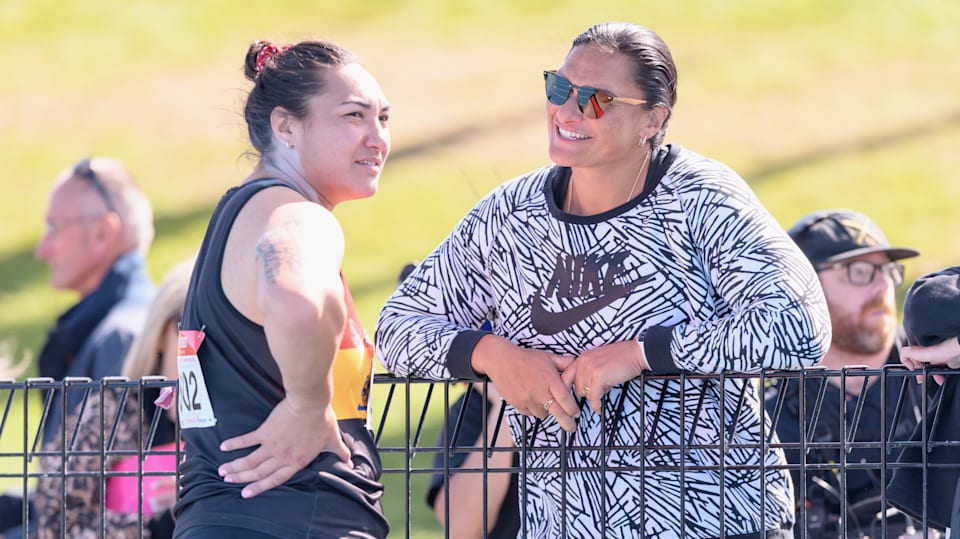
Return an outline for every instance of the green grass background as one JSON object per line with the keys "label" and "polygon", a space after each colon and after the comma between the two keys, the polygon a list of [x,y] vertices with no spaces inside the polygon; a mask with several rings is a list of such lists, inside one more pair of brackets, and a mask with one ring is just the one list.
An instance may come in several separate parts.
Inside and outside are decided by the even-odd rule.
{"label": "green grass background", "polygon": [[[49,186],[59,170],[87,154],[112,155],[125,160],[155,204],[157,235],[148,263],[155,279],[196,249],[218,195],[245,176],[250,167],[240,111],[247,86],[240,67],[249,41],[260,38],[290,41],[318,37],[336,40],[358,53],[391,99],[393,150],[376,197],[337,208],[349,244],[344,266],[362,319],[370,331],[403,263],[424,257],[481,196],[502,181],[547,162],[541,69],[559,67],[573,37],[595,21],[626,20],[653,27],[671,46],[680,72],[679,99],[666,139],[725,162],[740,172],[784,228],[811,210],[848,206],[873,216],[893,243],[915,247],[924,254],[907,264],[908,282],[925,272],[960,262],[960,177],[960,61],[960,3],[953,0],[783,0],[623,1],[375,0],[354,2],[213,0],[120,1],[116,0],[3,0],[0,11],[0,340],[12,341],[15,358],[32,358],[56,315],[77,298],[47,289],[47,271],[31,254],[40,236]],[[426,477],[415,475],[409,499],[403,478],[388,477],[386,504],[398,536],[404,535],[404,507],[410,500],[412,537],[432,537],[441,534],[421,502]],[[20,438],[8,423],[0,445]],[[403,434],[398,423],[386,435],[395,439]]]}

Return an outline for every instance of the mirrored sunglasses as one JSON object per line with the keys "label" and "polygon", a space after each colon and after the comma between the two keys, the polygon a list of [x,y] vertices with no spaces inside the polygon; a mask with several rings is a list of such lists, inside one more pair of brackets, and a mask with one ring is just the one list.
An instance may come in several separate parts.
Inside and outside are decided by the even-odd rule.
{"label": "mirrored sunglasses", "polygon": [[586,86],[579,86],[572,84],[569,80],[552,70],[544,71],[546,96],[549,102],[558,106],[563,105],[569,98],[573,90],[577,90],[577,104],[580,111],[587,117],[593,119],[600,119],[612,102],[621,102],[633,105],[641,105],[647,103],[647,100],[617,97],[604,90]]}

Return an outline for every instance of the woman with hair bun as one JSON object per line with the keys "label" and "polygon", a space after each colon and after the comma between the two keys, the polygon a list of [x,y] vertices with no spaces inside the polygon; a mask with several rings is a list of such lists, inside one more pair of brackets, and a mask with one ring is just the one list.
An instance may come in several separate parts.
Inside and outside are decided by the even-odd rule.
{"label": "woman with hair bun", "polygon": [[343,232],[332,212],[339,203],[373,196],[389,149],[389,105],[378,83],[351,52],[330,41],[306,41],[287,46],[258,40],[246,51],[245,74],[253,83],[243,110],[250,140],[258,160],[250,176],[225,194],[212,215],[190,285],[181,331],[179,416],[186,448],[175,538],[266,537],[386,537],[389,528],[381,507],[381,466],[366,416],[373,365],[372,345],[357,318],[341,268],[344,250]]}

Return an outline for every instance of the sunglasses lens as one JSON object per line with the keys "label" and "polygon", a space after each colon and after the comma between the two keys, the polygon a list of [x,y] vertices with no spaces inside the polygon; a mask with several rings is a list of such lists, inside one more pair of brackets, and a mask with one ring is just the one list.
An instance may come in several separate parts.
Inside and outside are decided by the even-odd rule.
{"label": "sunglasses lens", "polygon": [[600,118],[610,100],[606,93],[589,87],[575,86],[567,79],[554,72],[546,71],[545,76],[545,88],[548,101],[554,105],[561,106],[568,100],[575,87],[577,91],[577,105],[585,117],[593,119]]}
{"label": "sunglasses lens", "polygon": [[[581,107],[581,109],[585,117],[595,119],[602,117],[604,110],[604,105],[602,105],[603,101],[598,98],[598,93],[594,92],[590,94],[587,104]],[[587,93],[584,91],[582,95]]]}
{"label": "sunglasses lens", "polygon": [[606,110],[609,105],[614,101],[614,97],[603,90],[596,90],[592,97],[592,101],[597,110],[597,117],[599,118]]}
{"label": "sunglasses lens", "polygon": [[552,104],[560,106],[564,104],[569,97],[572,90],[571,84],[568,80],[554,72],[545,72],[545,83],[546,97]]}

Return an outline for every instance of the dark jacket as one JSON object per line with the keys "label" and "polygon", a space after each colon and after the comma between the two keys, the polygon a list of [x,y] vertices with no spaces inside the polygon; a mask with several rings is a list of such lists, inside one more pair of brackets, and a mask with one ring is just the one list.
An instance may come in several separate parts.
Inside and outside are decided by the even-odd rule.
{"label": "dark jacket", "polygon": [[[844,395],[840,388],[829,383],[826,375],[808,372],[804,381],[804,401],[806,424],[801,423],[801,380],[797,378],[779,378],[767,391],[765,406],[790,464],[797,466],[791,470],[797,507],[797,530],[801,528],[801,514],[806,514],[807,537],[838,537],[841,511],[847,511],[847,537],[878,536],[882,522],[875,517],[881,510],[881,487],[891,474],[890,465],[883,469],[880,442],[901,444],[910,438],[920,418],[922,390],[913,376],[899,374],[899,357],[894,347],[882,374],[876,374],[862,392]],[[887,519],[887,533],[904,524],[902,516]]]}
{"label": "dark jacket", "polygon": [[[901,467],[896,470],[888,486],[891,504],[921,520],[925,515],[929,524],[939,528],[950,527],[955,530],[960,524],[960,516],[955,493],[960,485],[960,411],[959,379],[956,371],[944,371],[946,379],[942,387],[930,383],[931,390],[936,391],[929,405],[923,426],[916,429],[912,438],[916,445],[903,449],[894,459]],[[921,276],[909,289],[904,300],[904,328],[910,345],[930,346],[960,336],[960,266],[953,266]]]}

